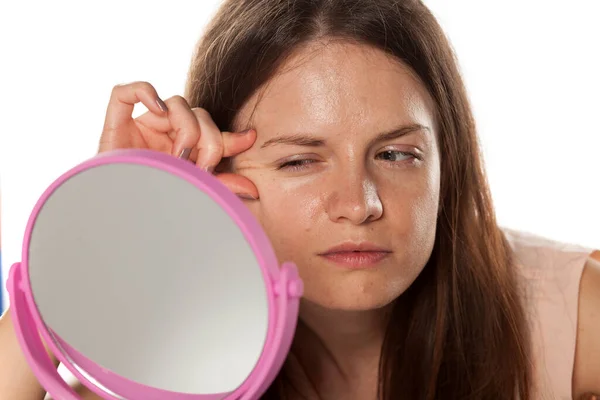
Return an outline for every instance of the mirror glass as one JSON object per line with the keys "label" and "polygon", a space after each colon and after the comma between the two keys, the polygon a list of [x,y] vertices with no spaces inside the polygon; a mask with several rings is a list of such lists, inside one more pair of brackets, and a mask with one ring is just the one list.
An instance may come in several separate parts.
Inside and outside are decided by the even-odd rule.
{"label": "mirror glass", "polygon": [[29,246],[28,265],[34,300],[46,326],[74,349],[98,365],[135,382],[169,391],[202,394],[233,392],[249,376],[260,356],[266,340],[268,323],[268,305],[265,281],[256,257],[240,229],[228,214],[208,195],[184,179],[156,168],[133,164],[108,164],[87,169],[65,182],[50,196],[36,219]]}

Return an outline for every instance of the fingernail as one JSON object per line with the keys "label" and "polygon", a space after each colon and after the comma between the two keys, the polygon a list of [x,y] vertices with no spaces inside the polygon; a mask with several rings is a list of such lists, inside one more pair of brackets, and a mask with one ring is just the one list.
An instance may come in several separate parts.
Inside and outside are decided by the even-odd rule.
{"label": "fingernail", "polygon": [[241,198],[247,200],[256,200],[258,199],[248,194],[244,193],[239,193],[236,195]]}
{"label": "fingernail", "polygon": [[157,98],[156,102],[158,106],[163,112],[167,112],[168,110],[168,109],[165,103],[159,98]]}
{"label": "fingernail", "polygon": [[186,160],[188,160],[191,153],[192,148],[184,148],[181,152],[178,158]]}

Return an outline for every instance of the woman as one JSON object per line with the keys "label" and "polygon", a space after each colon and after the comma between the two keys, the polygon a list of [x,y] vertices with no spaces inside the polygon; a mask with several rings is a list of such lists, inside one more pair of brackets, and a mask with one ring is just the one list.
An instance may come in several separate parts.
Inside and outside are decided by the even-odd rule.
{"label": "woman", "polygon": [[[568,248],[536,237],[498,228],[484,172],[471,110],[451,49],[433,16],[420,1],[407,0],[227,0],[199,43],[190,71],[186,96],[161,100],[151,84],[140,82],[115,87],[109,103],[99,151],[121,148],[149,148],[185,157],[213,173],[243,199],[271,238],[278,258],[295,261],[306,284],[298,329],[286,364],[264,398],[272,399],[540,399],[579,398],[590,392],[600,393],[600,339],[600,318],[593,310],[600,305],[600,261],[600,253],[574,246]],[[0,343],[11,361],[1,363],[13,380],[0,373],[0,394],[7,398],[36,399],[43,394],[20,356],[7,316],[2,320]],[[131,117],[134,103],[143,102],[150,111],[135,119]]]}

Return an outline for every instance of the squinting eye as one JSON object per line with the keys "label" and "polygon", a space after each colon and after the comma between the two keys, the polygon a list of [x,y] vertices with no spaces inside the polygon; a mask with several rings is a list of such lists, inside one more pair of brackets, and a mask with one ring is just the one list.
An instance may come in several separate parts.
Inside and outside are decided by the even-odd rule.
{"label": "squinting eye", "polygon": [[301,170],[308,167],[310,163],[311,164],[315,162],[315,160],[309,159],[302,159],[298,160],[294,160],[286,162],[280,165],[277,169],[280,170],[287,170],[296,171]]}
{"label": "squinting eye", "polygon": [[388,150],[377,154],[376,158],[377,157],[386,161],[395,162],[404,161],[402,160],[398,160],[399,156],[407,156],[407,157],[416,159],[418,158],[415,154],[408,152],[399,151],[393,150]]}

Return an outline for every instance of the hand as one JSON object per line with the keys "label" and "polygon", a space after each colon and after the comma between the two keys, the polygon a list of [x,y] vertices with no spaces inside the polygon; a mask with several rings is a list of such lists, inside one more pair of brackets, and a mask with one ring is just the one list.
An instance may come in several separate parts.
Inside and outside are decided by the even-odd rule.
{"label": "hand", "polygon": [[[232,157],[249,149],[256,141],[256,133],[253,129],[236,133],[219,131],[208,111],[201,108],[191,108],[182,96],[174,96],[163,102],[152,85],[146,82],[135,82],[130,84],[118,85],[113,88],[107,111],[99,148],[99,152],[117,149],[130,148],[150,149],[170,154],[177,157],[189,153],[189,160],[211,173],[224,157]],[[215,176],[233,192],[244,199],[258,199],[258,190],[250,180],[240,175],[229,173],[221,173]],[[132,118],[133,107],[139,101],[150,110],[137,118]]]}

